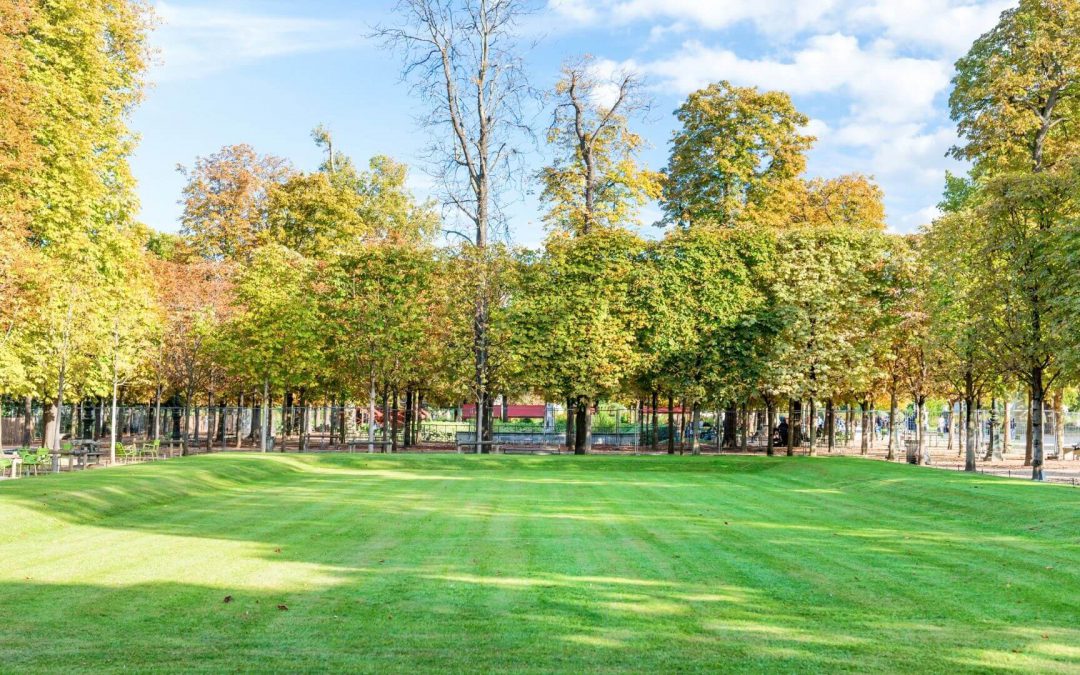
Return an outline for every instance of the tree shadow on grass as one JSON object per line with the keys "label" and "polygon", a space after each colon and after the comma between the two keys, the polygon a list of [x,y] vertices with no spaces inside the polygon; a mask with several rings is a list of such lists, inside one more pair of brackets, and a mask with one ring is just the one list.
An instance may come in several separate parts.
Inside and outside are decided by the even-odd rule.
{"label": "tree shadow on grass", "polygon": [[640,580],[613,577],[583,579],[565,575],[514,580],[457,573],[446,575],[395,567],[375,572],[347,574],[326,588],[234,591],[230,588],[180,583],[114,585],[24,583],[8,589],[0,602],[0,661],[8,672],[101,670],[150,671],[172,670],[305,672],[310,671],[557,671],[628,670],[640,673],[679,670],[769,671],[984,670],[993,669],[1060,670],[1080,667],[1077,632],[1039,624],[1020,629],[986,624],[964,634],[931,622],[904,622],[866,615],[849,618],[845,631],[833,631],[748,589],[676,583],[642,584]]}

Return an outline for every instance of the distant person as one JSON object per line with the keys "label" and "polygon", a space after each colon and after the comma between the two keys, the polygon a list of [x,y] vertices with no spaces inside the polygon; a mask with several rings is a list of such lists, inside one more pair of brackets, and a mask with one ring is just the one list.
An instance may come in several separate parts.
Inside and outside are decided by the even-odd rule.
{"label": "distant person", "polygon": [[789,428],[786,418],[782,417],[776,431],[779,439],[779,445],[786,446],[788,442]]}

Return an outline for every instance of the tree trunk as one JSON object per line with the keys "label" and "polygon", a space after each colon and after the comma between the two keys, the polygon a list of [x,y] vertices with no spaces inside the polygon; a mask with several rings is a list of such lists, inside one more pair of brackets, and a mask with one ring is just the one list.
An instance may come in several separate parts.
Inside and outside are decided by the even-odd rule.
{"label": "tree trunk", "polygon": [[675,430],[674,413],[673,409],[674,405],[674,400],[673,395],[669,394],[667,404],[668,402],[668,411],[667,415],[668,421],[668,455],[674,455],[675,451]]}
{"label": "tree trunk", "polygon": [[831,454],[835,446],[835,424],[836,414],[834,401],[831,396],[826,402],[826,422],[827,444],[827,452]]}
{"label": "tree trunk", "polygon": [[740,411],[740,425],[741,429],[740,446],[740,451],[744,453],[748,452],[749,422],[749,412],[746,404],[744,401]]}
{"label": "tree trunk", "polygon": [[391,452],[396,453],[399,451],[398,440],[399,423],[398,422],[398,408],[399,400],[397,387],[395,386],[392,392],[392,405],[390,421],[391,429]]}
{"label": "tree trunk", "polygon": [[33,439],[34,424],[33,419],[33,400],[31,396],[27,395],[24,400],[24,422],[22,444],[28,448],[31,446]]}
{"label": "tree trunk", "polygon": [[654,390],[651,395],[651,402],[652,406],[651,415],[651,445],[654,452],[658,451],[659,447],[658,426],[658,392]]}
{"label": "tree trunk", "polygon": [[1064,459],[1065,439],[1064,395],[1064,389],[1060,388],[1055,391],[1053,398],[1054,430],[1055,444],[1058,460]]}
{"label": "tree trunk", "polygon": [[767,428],[767,456],[773,456],[775,452],[774,444],[775,414],[776,411],[775,406],[771,399],[766,402]]}
{"label": "tree trunk", "polygon": [[[387,386],[384,381],[382,392],[382,406],[383,422],[381,426],[381,433],[383,445],[383,452],[387,452],[387,444],[389,440],[390,419],[389,398],[389,392]],[[477,417],[476,430],[477,435],[475,440],[480,441],[482,432],[481,406],[477,404],[476,413]],[[479,452],[479,444],[475,448]]]}
{"label": "tree trunk", "polygon": [[926,397],[924,396],[919,398],[918,411],[918,426],[920,431],[919,438],[919,451],[918,456],[922,465],[931,465],[932,459],[928,439],[929,422],[928,417],[928,410],[926,404]]}
{"label": "tree trunk", "polygon": [[1001,451],[1002,457],[1010,451],[1011,431],[1011,405],[1007,394],[1003,402],[1002,434],[1001,447]]}
{"label": "tree trunk", "polygon": [[576,435],[574,427],[574,419],[577,413],[575,401],[569,396],[566,401],[566,445],[568,453],[575,451]]}
{"label": "tree trunk", "polygon": [[873,435],[873,430],[872,413],[870,409],[871,405],[870,400],[863,400],[861,407],[861,436],[860,451],[861,455],[866,456],[869,454]]}
{"label": "tree trunk", "polygon": [[412,441],[412,426],[413,404],[413,391],[411,387],[407,387],[405,394],[404,429],[404,438],[403,443],[405,448],[410,448]]}
{"label": "tree trunk", "polygon": [[268,449],[269,417],[270,406],[269,395],[269,381],[264,378],[261,405],[263,409],[259,421],[260,425],[259,440],[260,452],[266,453]]}
{"label": "tree trunk", "polygon": [[798,422],[796,419],[796,402],[790,398],[788,406],[788,424],[786,454],[789,458],[794,456],[795,439]]}
{"label": "tree trunk", "polygon": [[816,404],[815,399],[811,398],[809,402],[809,406],[808,415],[809,419],[808,424],[808,456],[816,456],[817,425],[816,422]]}
{"label": "tree trunk", "polygon": [[[374,369],[372,369],[370,374],[369,389],[368,416],[368,450],[369,454],[374,453],[376,400],[377,396],[375,374]],[[344,414],[344,405],[342,408],[342,414]]]}
{"label": "tree trunk", "polygon": [[968,435],[967,442],[963,448],[963,471],[975,471],[975,401],[971,395],[971,390],[969,386],[968,394],[964,396],[963,407],[967,408],[963,421],[963,432]]}
{"label": "tree trunk", "polygon": [[110,434],[109,463],[111,465],[115,464],[116,460],[117,427],[118,395],[118,370],[117,357],[114,351],[112,374],[112,388]]}
{"label": "tree trunk", "polygon": [[1030,388],[1028,389],[1026,403],[1027,412],[1025,445],[1025,457],[1024,466],[1032,466],[1033,454],[1032,431],[1032,423],[1033,417],[1031,413],[1033,406],[1033,401]]}
{"label": "tree trunk", "polygon": [[584,455],[590,453],[592,442],[592,435],[591,430],[592,422],[591,407],[589,399],[585,397],[579,397],[577,401],[576,412],[575,435],[574,454],[579,455]]}
{"label": "tree trunk", "polygon": [[700,403],[696,402],[693,403],[691,423],[691,451],[692,455],[700,455],[701,453],[699,436],[698,431],[700,423]]}
{"label": "tree trunk", "polygon": [[1032,369],[1031,376],[1031,406],[1030,415],[1031,419],[1032,473],[1032,480],[1042,481],[1044,477],[1044,450],[1043,427],[1043,402],[1044,392],[1043,377],[1043,367],[1037,366]]}

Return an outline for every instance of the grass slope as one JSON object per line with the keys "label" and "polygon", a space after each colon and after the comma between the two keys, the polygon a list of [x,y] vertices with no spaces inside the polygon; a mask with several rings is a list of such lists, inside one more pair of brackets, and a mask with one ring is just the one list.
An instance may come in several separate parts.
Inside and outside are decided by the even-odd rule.
{"label": "grass slope", "polygon": [[0,671],[49,670],[515,670],[519,671],[894,670],[1080,669],[1080,490],[852,459],[603,457],[261,456],[229,454],[0,484]]}

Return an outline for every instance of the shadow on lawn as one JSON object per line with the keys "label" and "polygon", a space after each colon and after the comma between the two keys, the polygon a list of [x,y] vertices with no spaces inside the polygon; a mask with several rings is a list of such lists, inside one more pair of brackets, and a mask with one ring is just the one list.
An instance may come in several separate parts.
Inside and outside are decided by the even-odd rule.
{"label": "shadow on lawn", "polygon": [[[462,464],[350,458],[279,458],[267,463],[243,457],[223,457],[29,481],[0,492],[0,516],[7,502],[46,516],[32,526],[44,538],[57,523],[191,539],[191,546],[223,541],[253,544],[239,553],[272,573],[268,589],[226,582],[205,586],[176,580],[198,576],[199,568],[163,571],[160,582],[47,583],[30,578],[10,585],[0,597],[0,663],[13,668],[114,667],[295,670],[402,669],[667,670],[675,669],[836,670],[986,668],[1080,668],[1080,637],[1072,599],[1055,593],[1054,578],[1065,574],[1075,588],[1076,541],[1050,553],[1012,532],[957,540],[951,523],[915,519],[920,528],[890,527],[874,513],[852,515],[845,530],[799,522],[799,513],[853,507],[850,494],[809,492],[796,481],[767,511],[744,504],[742,495],[778,462],[753,461],[755,476],[718,487],[704,462],[678,471],[678,481],[642,481],[615,460],[551,465],[549,458],[529,458],[518,465],[538,471],[535,480],[505,473],[507,462],[483,458]],[[1016,586],[996,596],[969,594],[949,579],[969,579],[981,569],[985,586]],[[1003,570],[1006,547],[1030,549],[1033,570]],[[587,463],[593,470],[588,479],[544,476],[545,471],[579,472]],[[290,564],[311,566],[318,574],[304,580],[289,576]],[[26,635],[48,636],[48,649],[23,649]],[[886,485],[901,498],[908,487],[893,477]],[[1061,571],[1032,577],[1048,559]],[[525,480],[528,500],[506,491]],[[584,533],[594,551],[573,545]],[[653,500],[666,500],[682,509],[657,508]],[[528,557],[564,548],[565,556]],[[426,548],[401,551],[401,540]],[[637,464],[645,472],[670,464]],[[721,480],[737,475],[724,466]]]}
{"label": "shadow on lawn", "polygon": [[835,632],[746,588],[605,577],[543,576],[537,578],[485,577],[462,572],[437,575],[395,566],[375,573],[348,574],[336,585],[316,590],[241,591],[193,584],[158,583],[123,586],[24,583],[8,589],[0,601],[0,661],[8,672],[78,670],[149,670],[360,671],[475,670],[550,671],[628,670],[639,672],[674,670],[848,671],[902,670],[1075,669],[1080,663],[1077,632],[1046,624],[1015,628],[1000,624],[973,626],[962,632],[929,622],[894,621],[870,614],[854,617],[845,632]]}

